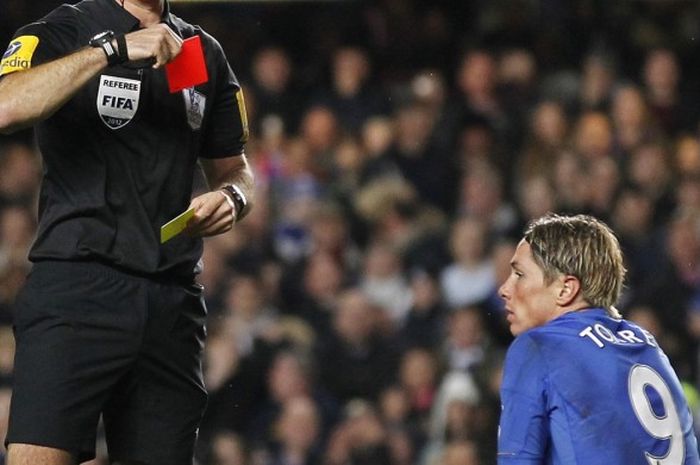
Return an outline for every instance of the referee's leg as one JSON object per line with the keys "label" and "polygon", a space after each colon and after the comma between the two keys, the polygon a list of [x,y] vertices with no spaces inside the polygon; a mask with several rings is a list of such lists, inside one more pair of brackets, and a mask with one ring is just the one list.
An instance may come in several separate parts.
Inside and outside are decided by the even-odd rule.
{"label": "referee's leg", "polygon": [[12,443],[8,445],[7,465],[77,465],[77,460],[73,455],[66,451],[59,449],[30,444]]}

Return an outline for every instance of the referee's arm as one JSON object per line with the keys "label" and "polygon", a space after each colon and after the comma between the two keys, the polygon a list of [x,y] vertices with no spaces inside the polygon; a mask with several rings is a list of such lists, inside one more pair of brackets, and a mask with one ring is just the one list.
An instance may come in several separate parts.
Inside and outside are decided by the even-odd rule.
{"label": "referee's arm", "polygon": [[[234,224],[244,216],[252,208],[253,196],[254,176],[244,153],[236,156],[214,159],[200,158],[199,161],[211,191],[194,198],[191,202],[190,207],[195,209],[194,216],[188,227],[189,234],[197,236],[210,236],[220,234],[231,230]],[[241,204],[230,201],[230,195],[222,189],[228,185],[232,185],[239,189],[246,201],[246,206],[241,211],[237,211]]]}
{"label": "referee's arm", "polygon": [[90,79],[107,65],[107,59],[101,48],[83,48],[72,54],[27,70],[15,72],[2,77],[0,81],[0,133],[7,134],[30,126],[49,117],[62,106]]}
{"label": "referee's arm", "polygon": [[[64,57],[24,70],[0,76],[0,134],[8,134],[30,126],[49,117],[66,103],[75,93],[108,64],[107,57],[101,48],[85,47]],[[154,67],[160,67],[173,59],[180,52],[181,40],[163,23],[125,35],[129,60],[155,58]]]}

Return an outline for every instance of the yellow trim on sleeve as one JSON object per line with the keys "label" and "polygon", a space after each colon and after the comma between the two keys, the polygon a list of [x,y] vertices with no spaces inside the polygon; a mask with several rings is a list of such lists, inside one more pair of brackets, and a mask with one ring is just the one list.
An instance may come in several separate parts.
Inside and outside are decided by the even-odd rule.
{"label": "yellow trim on sleeve", "polygon": [[240,116],[243,133],[241,142],[247,142],[249,135],[249,127],[246,107],[242,89],[238,89],[236,93],[236,97]]}

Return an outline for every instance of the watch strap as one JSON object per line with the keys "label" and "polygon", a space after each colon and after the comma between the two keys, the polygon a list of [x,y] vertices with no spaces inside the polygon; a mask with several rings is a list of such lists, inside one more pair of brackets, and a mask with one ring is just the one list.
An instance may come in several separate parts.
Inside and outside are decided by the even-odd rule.
{"label": "watch strap", "polygon": [[249,210],[249,207],[247,199],[242,191],[239,187],[234,184],[227,184],[223,186],[222,185],[221,190],[226,193],[227,196],[231,198],[236,207],[236,221],[240,221],[244,216],[246,216]]}
{"label": "watch strap", "polygon": [[222,189],[218,191],[224,198],[227,203],[228,203],[232,210],[232,222],[231,226],[233,227],[237,221],[238,215],[238,208],[235,203],[231,196],[223,189]]}
{"label": "watch strap", "polygon": [[[124,36],[120,35],[116,37],[112,31],[108,30],[101,33],[92,38],[89,42],[89,46],[102,48],[107,58],[108,64],[110,66],[123,63],[128,60],[128,53],[126,49],[126,42]],[[117,48],[112,44],[113,39],[117,44]]]}

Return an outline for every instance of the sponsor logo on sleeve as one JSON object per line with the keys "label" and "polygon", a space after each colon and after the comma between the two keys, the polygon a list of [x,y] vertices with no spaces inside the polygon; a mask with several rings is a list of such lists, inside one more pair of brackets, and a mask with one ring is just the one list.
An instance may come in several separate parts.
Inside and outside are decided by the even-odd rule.
{"label": "sponsor logo on sleeve", "polygon": [[189,125],[192,130],[199,130],[201,127],[205,109],[206,101],[206,96],[197,91],[193,88],[187,88],[182,91],[185,103],[187,119]]}
{"label": "sponsor logo on sleeve", "polygon": [[31,66],[32,58],[39,43],[39,38],[36,36],[20,36],[11,41],[8,47],[4,53],[0,62],[0,76],[9,74],[13,72],[29,69]]}
{"label": "sponsor logo on sleeve", "polygon": [[121,128],[130,122],[136,114],[138,108],[140,95],[141,82],[137,80],[106,75],[101,75],[98,91],[96,104],[98,113],[106,126],[114,130]]}

